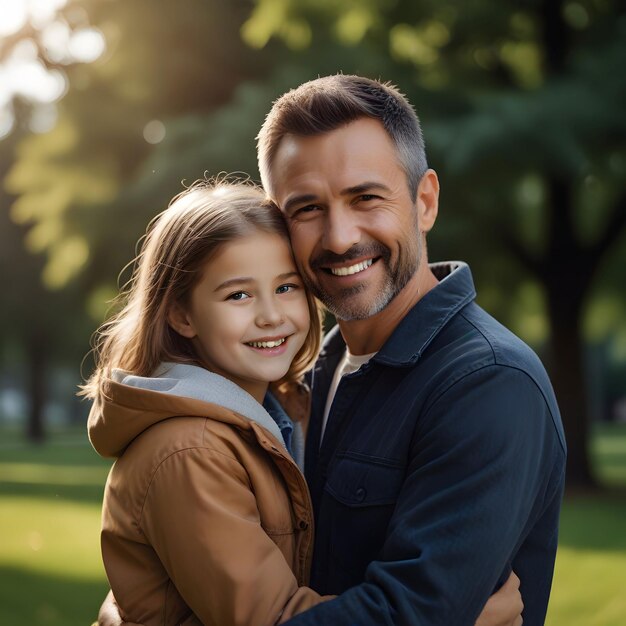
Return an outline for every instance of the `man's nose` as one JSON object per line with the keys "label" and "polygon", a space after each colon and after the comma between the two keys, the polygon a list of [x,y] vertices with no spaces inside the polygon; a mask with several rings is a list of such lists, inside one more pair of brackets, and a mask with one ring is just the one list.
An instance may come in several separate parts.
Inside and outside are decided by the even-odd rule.
{"label": "man's nose", "polygon": [[361,236],[360,229],[355,215],[348,207],[332,206],[328,210],[326,216],[322,241],[323,249],[339,254],[343,254],[353,246],[359,243]]}

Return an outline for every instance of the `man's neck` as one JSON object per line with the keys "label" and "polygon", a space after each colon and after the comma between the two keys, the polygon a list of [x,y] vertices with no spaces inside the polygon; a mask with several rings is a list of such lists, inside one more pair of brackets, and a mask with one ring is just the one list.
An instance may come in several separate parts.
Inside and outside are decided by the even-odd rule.
{"label": "man's neck", "polygon": [[393,300],[379,313],[363,320],[338,320],[338,326],[350,352],[354,355],[360,355],[378,352],[402,320],[421,298],[439,283],[426,262],[423,262],[414,276]]}

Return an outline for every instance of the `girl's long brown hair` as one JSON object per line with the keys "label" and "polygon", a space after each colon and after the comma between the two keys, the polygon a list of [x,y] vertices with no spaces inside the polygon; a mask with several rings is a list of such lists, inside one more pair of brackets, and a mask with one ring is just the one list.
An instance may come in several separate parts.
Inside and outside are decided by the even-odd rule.
{"label": "girl's long brown hair", "polygon": [[[203,265],[223,244],[254,232],[277,233],[289,241],[286,226],[278,208],[268,200],[260,188],[248,183],[198,181],[174,198],[168,208],[150,222],[139,253],[134,262],[134,269],[127,288],[121,291],[116,302],[122,309],[99,328],[94,335],[95,370],[78,394],[96,400],[102,399],[104,383],[113,369],[118,368],[139,376],[150,376],[161,362],[168,361],[201,365],[189,339],[183,337],[170,327],[167,320],[168,311],[176,303],[186,304],[192,289],[200,279]],[[284,378],[284,382],[296,381],[311,367],[317,355],[321,341],[321,315],[319,307],[312,295],[306,292],[311,324],[305,341]]]}

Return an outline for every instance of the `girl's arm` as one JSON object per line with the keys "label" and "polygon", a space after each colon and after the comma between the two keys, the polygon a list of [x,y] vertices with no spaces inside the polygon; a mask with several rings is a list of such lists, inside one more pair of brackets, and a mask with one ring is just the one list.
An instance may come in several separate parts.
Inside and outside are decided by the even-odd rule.
{"label": "girl's arm", "polygon": [[[272,626],[322,601],[321,597],[309,588],[300,587],[283,554],[262,527],[256,501],[246,470],[236,458],[221,451],[199,447],[182,450],[166,458],[155,472],[146,497],[140,521],[140,527],[184,601],[201,622],[247,626]],[[125,558],[115,538],[103,531],[102,544],[105,561]],[[130,600],[124,598],[124,590],[120,588],[118,598],[125,610]],[[278,529],[288,534],[294,532],[292,528]],[[133,606],[128,606],[131,616]]]}

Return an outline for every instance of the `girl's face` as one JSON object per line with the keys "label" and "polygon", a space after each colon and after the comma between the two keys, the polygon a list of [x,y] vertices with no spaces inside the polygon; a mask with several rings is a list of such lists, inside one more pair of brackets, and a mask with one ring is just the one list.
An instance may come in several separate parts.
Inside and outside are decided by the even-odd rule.
{"label": "girl's face", "polygon": [[303,284],[297,271],[287,242],[281,235],[257,232],[226,243],[205,265],[200,282],[192,290],[188,307],[175,306],[170,313],[169,320],[174,329],[182,335],[191,339],[198,355],[208,369],[231,380],[262,402],[269,382],[278,380],[286,374],[292,361],[302,346],[309,330],[310,316]]}

